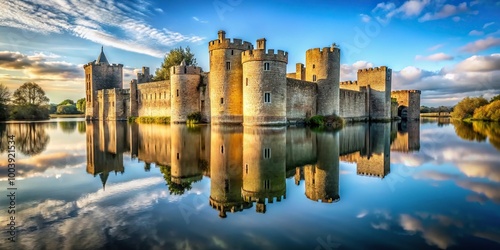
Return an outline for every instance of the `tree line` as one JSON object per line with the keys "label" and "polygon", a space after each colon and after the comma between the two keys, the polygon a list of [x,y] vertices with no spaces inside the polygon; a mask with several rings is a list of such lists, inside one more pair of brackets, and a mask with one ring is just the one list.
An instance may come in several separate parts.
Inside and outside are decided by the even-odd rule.
{"label": "tree line", "polygon": [[12,94],[4,84],[0,83],[0,120],[42,120],[49,119],[51,114],[80,114],[85,112],[85,98],[79,99],[76,103],[72,100],[67,99],[59,104],[49,104],[49,99],[46,95],[44,90],[37,84],[33,82],[27,82],[22,85]]}
{"label": "tree line", "polygon": [[462,100],[455,106],[451,115],[452,118],[460,120],[467,120],[496,121],[500,121],[500,95],[497,95],[489,101],[482,97],[467,97]]}

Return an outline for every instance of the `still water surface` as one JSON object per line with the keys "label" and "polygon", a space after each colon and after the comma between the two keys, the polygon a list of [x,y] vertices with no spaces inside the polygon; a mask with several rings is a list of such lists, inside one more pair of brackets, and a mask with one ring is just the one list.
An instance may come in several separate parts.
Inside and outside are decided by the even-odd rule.
{"label": "still water surface", "polygon": [[[500,125],[496,123],[451,123],[447,120],[434,119],[413,123],[379,123],[350,125],[337,132],[317,132],[306,128],[278,127],[240,127],[130,124],[117,122],[86,123],[80,120],[59,120],[41,123],[16,123],[0,124],[0,157],[2,192],[1,225],[9,224],[7,210],[7,135],[16,135],[16,244],[0,240],[0,249],[428,249],[500,249]],[[8,238],[4,227],[2,237]]]}

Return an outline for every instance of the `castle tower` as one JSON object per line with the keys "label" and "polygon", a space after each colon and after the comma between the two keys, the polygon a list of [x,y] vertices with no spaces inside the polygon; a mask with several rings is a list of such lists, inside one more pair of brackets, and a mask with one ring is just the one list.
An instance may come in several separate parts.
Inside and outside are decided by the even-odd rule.
{"label": "castle tower", "polygon": [[271,203],[275,200],[280,202],[282,197],[286,199],[286,127],[267,127],[245,126],[243,134],[243,182],[242,193],[243,199],[247,202],[256,202],[256,211],[264,213],[266,210],[266,202]]}
{"label": "castle tower", "polygon": [[[405,120],[420,120],[420,100],[421,90],[399,90],[391,92],[391,97],[396,99],[398,103],[398,116]],[[401,111],[406,109],[406,117],[402,117]]]}
{"label": "castle tower", "polygon": [[265,50],[266,46],[266,39],[257,40],[258,47],[254,50],[248,50],[242,53],[243,73],[243,104],[244,116],[243,123],[246,125],[263,125],[286,124],[286,100],[287,96],[286,87],[286,67],[288,59],[288,53],[280,50],[275,54],[273,49]]}
{"label": "castle tower", "polygon": [[200,112],[200,108],[198,87],[200,83],[200,78],[201,68],[196,66],[186,65],[184,60],[179,66],[172,66],[170,69],[171,95],[171,121],[174,123],[185,123],[189,114],[196,112]]}
{"label": "castle tower", "polygon": [[172,182],[183,186],[202,179],[202,173],[199,167],[200,151],[200,141],[201,137],[199,131],[189,131],[185,125],[174,124],[170,125],[171,133],[171,178]]}
{"label": "castle tower", "polygon": [[237,123],[239,124],[243,122],[243,87],[242,83],[243,75],[243,68],[241,60],[241,55],[244,50],[253,49],[253,45],[248,42],[244,42],[240,39],[233,39],[233,41],[225,38],[225,31],[218,31],[218,39],[209,42],[209,54],[210,62],[209,87],[211,116],[211,124],[232,123]]}
{"label": "castle tower", "polygon": [[97,91],[103,89],[123,88],[123,64],[109,64],[101,46],[101,51],[97,59],[83,66],[85,72],[86,106],[86,120],[94,119],[98,119],[99,115],[99,109]]}
{"label": "castle tower", "polygon": [[138,83],[144,83],[152,81],[153,76],[151,74],[150,76],[150,71],[149,67],[142,67],[142,73],[137,73],[137,79]]}
{"label": "castle tower", "polygon": [[305,189],[305,193],[307,198],[314,201],[320,200],[327,203],[337,202],[340,198],[339,193],[339,137],[338,133],[330,133],[325,132],[321,133],[317,133],[318,162],[314,165],[309,165],[304,167]]}
{"label": "castle tower", "polygon": [[358,81],[358,86],[363,87],[367,87],[368,95],[368,112],[371,120],[391,120],[391,86],[392,70],[384,65],[380,67],[371,68],[365,69],[359,69],[357,73]]}
{"label": "castle tower", "polygon": [[213,208],[219,210],[219,217],[226,218],[226,212],[237,212],[250,207],[252,203],[243,201],[241,194],[242,182],[243,140],[243,127],[239,126],[223,126],[211,125],[210,160],[210,177],[211,183],[209,203]]}
{"label": "castle tower", "polygon": [[340,49],[332,45],[332,47],[326,47],[321,50],[317,48],[310,49],[306,51],[306,57],[305,80],[307,81],[316,82],[318,86],[317,107],[317,115],[329,116],[334,114],[339,115],[339,90],[340,68]]}

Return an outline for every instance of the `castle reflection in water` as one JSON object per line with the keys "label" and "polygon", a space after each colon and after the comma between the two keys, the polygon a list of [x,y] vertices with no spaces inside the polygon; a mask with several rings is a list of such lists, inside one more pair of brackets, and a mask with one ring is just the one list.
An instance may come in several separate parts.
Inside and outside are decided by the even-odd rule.
{"label": "castle reflection in water", "polygon": [[129,124],[121,122],[87,122],[86,130],[87,138],[87,173],[101,177],[104,189],[109,173],[124,173],[123,153],[129,153],[132,158],[144,162],[144,167],[147,172],[153,162],[162,172],[171,194],[182,194],[185,190],[190,189],[192,183],[200,180],[205,176],[210,177],[211,185],[209,203],[213,208],[218,210],[221,217],[226,217],[226,212],[235,212],[255,206],[256,211],[265,213],[267,204],[280,201],[286,198],[286,178],[294,178],[297,185],[304,181],[306,197],[311,200],[331,203],[339,200],[339,161],[357,164],[357,175],[371,176],[377,178],[383,178],[390,173],[390,151],[405,152],[419,151],[420,145],[420,123],[361,123],[350,125],[336,132],[315,132],[306,128],[282,127],[205,126],[138,124]]}

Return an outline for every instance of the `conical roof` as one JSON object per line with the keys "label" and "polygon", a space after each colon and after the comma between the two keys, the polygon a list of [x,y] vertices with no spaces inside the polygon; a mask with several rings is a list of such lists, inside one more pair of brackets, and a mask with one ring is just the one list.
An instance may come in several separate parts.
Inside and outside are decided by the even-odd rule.
{"label": "conical roof", "polygon": [[98,63],[104,63],[109,64],[109,63],[103,51],[103,47],[101,47],[101,51],[96,62],[96,63],[100,64]]}

